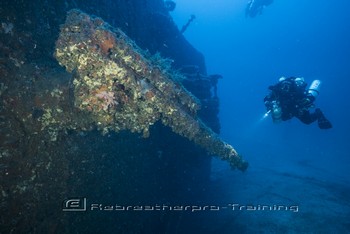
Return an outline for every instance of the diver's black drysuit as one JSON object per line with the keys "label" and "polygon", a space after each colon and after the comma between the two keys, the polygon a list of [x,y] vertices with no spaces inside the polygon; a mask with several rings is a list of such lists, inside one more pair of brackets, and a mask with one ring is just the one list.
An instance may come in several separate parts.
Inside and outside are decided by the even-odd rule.
{"label": "diver's black drysuit", "polygon": [[307,92],[306,88],[307,84],[304,82],[299,83],[295,82],[296,77],[291,77],[285,79],[274,85],[269,87],[271,91],[269,95],[264,98],[265,105],[268,111],[271,111],[273,119],[274,117],[274,108],[280,108],[281,114],[278,118],[279,118],[283,121],[289,120],[293,117],[297,118],[301,121],[306,124],[310,124],[318,120],[318,126],[322,129],[327,129],[332,128],[332,124],[327,120],[320,109],[316,108],[314,112],[310,113],[310,108],[313,107],[313,102],[315,101],[315,97],[311,94]]}

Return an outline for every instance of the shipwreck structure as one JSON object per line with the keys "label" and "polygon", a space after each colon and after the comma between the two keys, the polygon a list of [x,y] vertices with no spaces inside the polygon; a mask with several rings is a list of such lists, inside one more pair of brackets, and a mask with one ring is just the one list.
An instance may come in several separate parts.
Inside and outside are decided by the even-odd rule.
{"label": "shipwreck structure", "polygon": [[[63,202],[68,198],[85,197],[88,205],[92,203],[130,205],[181,205],[185,204],[206,205],[213,202],[211,186],[215,185],[215,193],[220,192],[211,179],[211,158],[208,152],[228,161],[233,168],[245,169],[247,165],[234,149],[219,138],[220,124],[218,120],[219,102],[215,89],[218,76],[209,76],[206,71],[204,56],[185,39],[173,21],[162,0],[114,0],[77,0],[73,1],[39,0],[26,1],[18,0],[2,0],[0,4],[0,212],[0,233],[159,233],[186,232],[191,225],[196,232],[207,232],[208,226],[203,225],[202,217],[189,212],[108,212],[87,210],[81,213],[62,211]],[[90,15],[101,16],[108,24],[101,19]]]}
{"label": "shipwreck structure", "polygon": [[[183,87],[180,82],[184,77],[172,70],[167,60],[162,58],[158,55],[151,56],[142,51],[139,47],[120,30],[111,27],[100,18],[90,16],[76,9],[68,12],[66,23],[62,25],[60,35],[56,43],[55,57],[68,71],[73,73],[74,105],[81,111],[86,113],[85,124],[81,126],[77,120],[74,127],[66,123],[57,126],[85,129],[95,123],[104,134],[112,131],[129,130],[133,132],[142,132],[145,137],[149,136],[149,127],[159,120],[165,125],[170,127],[176,133],[185,137],[206,149],[210,153],[228,161],[233,168],[245,170],[247,165],[232,146],[224,142],[196,116],[197,110],[201,107],[196,98]],[[50,116],[56,118],[53,122],[58,124],[60,114]]]}

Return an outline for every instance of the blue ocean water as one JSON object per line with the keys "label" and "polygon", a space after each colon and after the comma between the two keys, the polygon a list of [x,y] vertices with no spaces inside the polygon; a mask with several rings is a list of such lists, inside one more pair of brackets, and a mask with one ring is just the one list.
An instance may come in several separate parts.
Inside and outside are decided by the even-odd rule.
{"label": "blue ocean water", "polygon": [[[197,17],[184,34],[193,45],[204,54],[209,74],[218,73],[224,77],[219,83],[221,134],[222,138],[232,144],[250,163],[248,171],[243,174],[229,169],[225,162],[213,160],[212,179],[218,186],[225,187],[225,193],[216,196],[217,201],[230,203],[260,205],[298,205],[298,212],[278,212],[248,211],[244,207],[241,212],[219,218],[223,220],[229,220],[222,231],[227,232],[232,228],[249,223],[249,227],[241,229],[249,232],[272,233],[280,232],[301,233],[343,233],[350,232],[350,184],[350,152],[349,140],[350,136],[350,99],[348,91],[350,87],[350,26],[349,1],[343,0],[336,1],[320,0],[276,0],[263,10],[262,14],[253,18],[245,17],[246,0],[212,0],[194,1],[176,0],[177,8],[172,14],[176,23],[181,27],[193,13]],[[268,92],[267,86],[275,84],[280,76],[295,76],[304,77],[309,84],[315,79],[320,79],[323,83],[316,104],[333,124],[333,128],[329,130],[320,130],[316,123],[307,126],[295,119],[275,125],[270,118],[262,119],[265,110],[263,99]]]}

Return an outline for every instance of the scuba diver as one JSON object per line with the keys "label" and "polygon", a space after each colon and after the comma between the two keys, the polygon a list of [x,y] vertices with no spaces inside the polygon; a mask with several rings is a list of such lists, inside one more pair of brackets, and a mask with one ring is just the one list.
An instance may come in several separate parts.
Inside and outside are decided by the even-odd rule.
{"label": "scuba diver", "polygon": [[306,90],[307,85],[303,78],[295,77],[288,77],[290,78],[281,77],[278,83],[268,88],[272,91],[264,98],[265,105],[267,109],[267,112],[264,117],[267,117],[270,113],[272,117],[274,123],[288,120],[294,117],[298,118],[302,122],[306,124],[311,124],[317,120],[320,129],[327,129],[332,128],[332,124],[325,117],[320,109],[316,108],[314,112],[310,114],[310,108],[314,107],[313,103],[315,99],[319,93],[319,89],[321,84],[321,80],[314,80],[308,89]]}
{"label": "scuba diver", "polygon": [[253,18],[259,14],[262,14],[263,9],[267,6],[273,3],[273,0],[250,0],[247,5],[246,10],[246,16]]}

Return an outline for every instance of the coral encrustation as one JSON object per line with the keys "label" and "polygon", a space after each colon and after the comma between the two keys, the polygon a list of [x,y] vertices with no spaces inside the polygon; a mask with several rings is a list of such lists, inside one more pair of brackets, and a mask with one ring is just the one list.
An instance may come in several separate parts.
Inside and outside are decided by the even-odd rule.
{"label": "coral encrustation", "polygon": [[178,82],[183,77],[178,73],[171,70],[167,61],[156,54],[153,58],[143,51],[119,29],[113,28],[98,17],[92,17],[76,9],[68,12],[65,24],[61,26],[61,31],[56,44],[55,57],[61,65],[66,67],[67,71],[74,72],[74,86],[75,106],[86,113],[97,124],[97,128],[104,133],[111,131],[117,132],[124,129],[134,132],[142,132],[146,138],[149,134],[149,126],[160,120],[165,125],[169,126],[176,133],[187,138],[206,149],[210,153],[218,156],[222,159],[229,161],[231,166],[242,170],[247,168],[247,164],[235,150],[232,146],[223,141],[197,117],[196,113],[199,108],[199,101]]}

